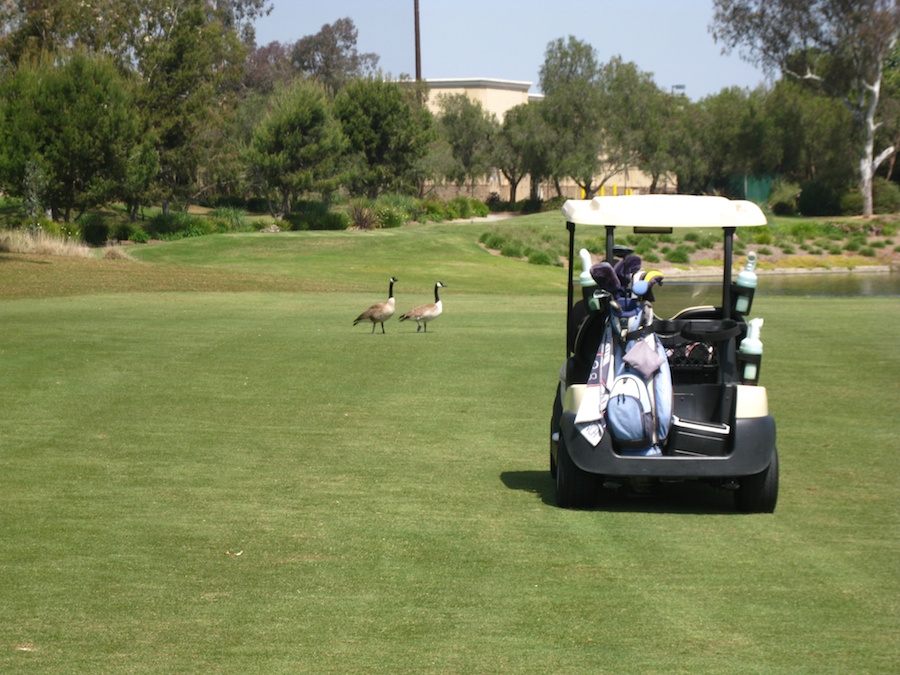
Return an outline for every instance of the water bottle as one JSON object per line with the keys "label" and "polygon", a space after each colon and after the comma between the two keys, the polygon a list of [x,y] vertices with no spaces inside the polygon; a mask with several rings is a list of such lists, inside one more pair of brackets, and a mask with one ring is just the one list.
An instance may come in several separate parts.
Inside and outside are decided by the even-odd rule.
{"label": "water bottle", "polygon": [[[746,266],[738,275],[736,285],[742,288],[749,289],[755,289],[757,285],[757,276],[755,272],[757,261],[757,257],[756,252],[748,252]],[[735,305],[735,312],[741,314],[746,314],[749,309],[752,297],[752,292],[739,292]]]}
{"label": "water bottle", "polygon": [[763,345],[760,338],[760,334],[764,321],[762,318],[756,318],[748,321],[748,331],[747,335],[741,342],[739,350],[743,355],[749,356],[752,358],[743,360],[743,369],[742,380],[745,382],[754,382],[758,381],[759,371],[760,356],[763,352]]}

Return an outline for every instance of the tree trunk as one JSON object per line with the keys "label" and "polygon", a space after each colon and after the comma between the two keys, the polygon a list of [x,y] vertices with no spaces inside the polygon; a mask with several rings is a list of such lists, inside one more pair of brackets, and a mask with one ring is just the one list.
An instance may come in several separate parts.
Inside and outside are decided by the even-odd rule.
{"label": "tree trunk", "polygon": [[881,152],[876,158],[874,154],[875,135],[879,124],[875,122],[875,116],[879,101],[883,69],[879,61],[873,85],[866,82],[865,86],[869,93],[863,121],[865,139],[863,156],[860,161],[860,192],[863,198],[863,216],[870,219],[874,214],[872,185],[875,172],[883,161],[894,154],[894,146],[890,147]]}

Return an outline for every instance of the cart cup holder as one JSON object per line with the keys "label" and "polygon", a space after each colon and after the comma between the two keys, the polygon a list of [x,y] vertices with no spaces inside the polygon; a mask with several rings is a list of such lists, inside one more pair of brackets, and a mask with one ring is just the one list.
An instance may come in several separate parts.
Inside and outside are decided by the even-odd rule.
{"label": "cart cup holder", "polygon": [[730,286],[731,310],[732,314],[737,315],[746,315],[750,313],[755,292],[755,288],[737,284],[733,282]]}
{"label": "cart cup holder", "polygon": [[738,352],[737,357],[741,383],[745,385],[758,385],[761,366],[761,354],[753,354]]}

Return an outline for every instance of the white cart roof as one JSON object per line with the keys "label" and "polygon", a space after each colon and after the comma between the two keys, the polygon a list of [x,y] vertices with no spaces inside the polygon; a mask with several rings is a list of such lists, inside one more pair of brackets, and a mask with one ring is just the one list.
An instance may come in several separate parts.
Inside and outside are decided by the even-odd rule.
{"label": "white cart roof", "polygon": [[568,222],[584,225],[642,227],[736,227],[765,225],[767,220],[760,208],[753,202],[714,196],[672,195],[653,194],[609,197],[596,197],[591,200],[567,200],[561,209]]}

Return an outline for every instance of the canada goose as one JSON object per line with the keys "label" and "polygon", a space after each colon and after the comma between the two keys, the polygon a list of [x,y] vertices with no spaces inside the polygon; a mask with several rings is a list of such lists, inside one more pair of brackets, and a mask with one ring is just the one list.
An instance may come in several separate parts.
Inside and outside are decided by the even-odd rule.
{"label": "canada goose", "polygon": [[399,321],[404,321],[408,319],[416,320],[417,325],[417,332],[423,331],[427,333],[427,323],[441,316],[442,310],[442,303],[439,297],[439,288],[446,287],[441,281],[436,282],[434,291],[435,297],[435,302],[422,305],[415,308],[400,317]]}
{"label": "canada goose", "polygon": [[357,317],[353,323],[354,327],[357,323],[367,320],[372,321],[372,334],[375,333],[376,326],[379,322],[382,328],[382,332],[385,333],[384,322],[393,316],[395,312],[395,299],[393,295],[393,284],[399,280],[395,277],[391,277],[389,281],[389,295],[387,300],[374,304]]}

